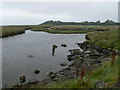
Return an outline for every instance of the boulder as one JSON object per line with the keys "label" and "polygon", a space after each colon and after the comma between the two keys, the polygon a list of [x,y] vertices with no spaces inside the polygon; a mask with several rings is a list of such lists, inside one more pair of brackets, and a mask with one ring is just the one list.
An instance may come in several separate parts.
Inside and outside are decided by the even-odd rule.
{"label": "boulder", "polygon": [[62,71],[59,71],[60,76],[61,75],[62,75],[66,74]]}
{"label": "boulder", "polygon": [[49,75],[55,74],[53,72],[49,72],[48,76]]}
{"label": "boulder", "polygon": [[34,72],[35,74],[39,74],[40,72],[40,70],[35,70]]}
{"label": "boulder", "polygon": [[61,44],[61,47],[67,47],[67,45],[65,44]]}
{"label": "boulder", "polygon": [[101,55],[99,54],[91,54],[88,56],[92,59],[96,59],[101,57]]}
{"label": "boulder", "polygon": [[20,83],[24,83],[26,80],[24,75],[23,75],[19,77]]}
{"label": "boulder", "polygon": [[58,81],[58,78],[53,78],[52,81]]}
{"label": "boulder", "polygon": [[54,48],[55,48],[59,47],[56,45],[51,46]]}
{"label": "boulder", "polygon": [[56,78],[56,75],[54,74],[52,74],[49,76],[51,79]]}
{"label": "boulder", "polygon": [[67,65],[66,61],[65,63],[62,63],[59,65],[63,66],[67,66]]}
{"label": "boulder", "polygon": [[73,49],[68,51],[72,54],[70,55],[80,55],[81,53],[82,52],[78,49]]}
{"label": "boulder", "polygon": [[72,68],[69,67],[65,68],[65,70],[72,70],[70,69]]}

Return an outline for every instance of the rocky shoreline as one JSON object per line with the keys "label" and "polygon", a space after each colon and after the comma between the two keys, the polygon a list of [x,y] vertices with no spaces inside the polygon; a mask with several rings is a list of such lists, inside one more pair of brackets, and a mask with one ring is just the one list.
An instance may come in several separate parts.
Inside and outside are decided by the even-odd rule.
{"label": "rocky shoreline", "polygon": [[22,85],[18,85],[18,84],[12,87],[25,87],[27,84],[27,86],[34,85],[43,85],[41,86],[49,84],[53,82],[61,82],[65,80],[75,79],[77,78],[76,74],[76,70],[77,68],[81,69],[83,64],[86,65],[87,71],[94,70],[92,69],[99,68],[102,64],[102,62],[109,61],[111,61],[111,57],[112,51],[111,49],[103,48],[102,48],[98,46],[96,46],[90,43],[85,41],[86,42],[80,43],[76,43],[80,48],[81,49],[77,49],[69,50],[70,54],[70,55],[67,56],[69,62],[70,60],[71,64],[69,65],[68,66],[68,67],[61,70],[57,72],[49,72],[46,79],[42,81],[30,81],[27,83]]}

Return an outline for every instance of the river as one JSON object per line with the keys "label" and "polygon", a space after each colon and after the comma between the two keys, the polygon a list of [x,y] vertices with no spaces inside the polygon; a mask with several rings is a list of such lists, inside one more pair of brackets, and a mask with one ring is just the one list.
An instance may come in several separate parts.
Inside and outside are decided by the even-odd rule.
{"label": "river", "polygon": [[[74,43],[78,42],[82,42],[85,41],[85,34],[51,34],[44,32],[36,32],[28,30],[23,34],[4,38],[2,40],[2,81],[3,87],[7,85],[13,85],[19,82],[19,78],[21,75],[25,75],[26,76],[26,80],[28,81],[37,79],[42,80],[46,78],[47,73],[52,72],[50,71],[55,72],[60,70],[63,68],[67,67],[68,66],[62,67],[64,66],[60,66],[60,63],[64,63],[65,61],[69,66],[70,62],[67,59],[67,55],[69,54],[68,50],[71,49],[75,49],[80,48]],[[52,56],[52,45],[56,44],[58,47],[55,52],[55,56]],[[34,71],[37,69],[41,70],[39,71],[41,72],[37,75],[34,74]],[[61,47],[61,44],[67,44],[67,47]],[[30,57],[31,54],[34,57]]]}

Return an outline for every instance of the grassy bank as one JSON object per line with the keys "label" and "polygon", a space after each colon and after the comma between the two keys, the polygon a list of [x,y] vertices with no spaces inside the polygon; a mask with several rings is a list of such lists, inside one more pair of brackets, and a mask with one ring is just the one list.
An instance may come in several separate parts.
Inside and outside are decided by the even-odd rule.
{"label": "grassy bank", "polygon": [[62,34],[77,34],[90,32],[95,31],[106,31],[111,30],[116,28],[116,26],[112,26],[108,25],[109,26],[101,25],[59,25],[51,26],[53,25],[49,26],[51,25],[44,26],[46,25],[36,25],[38,26],[34,26],[32,29],[32,31],[42,31],[55,34],[55,33]]}
{"label": "grassy bank", "polygon": [[113,25],[107,25],[109,26],[103,25],[23,25],[19,26],[0,26],[0,30],[1,34],[0,32],[0,37],[6,37],[15,35],[19,34],[24,33],[26,28],[31,28],[32,31],[42,31],[55,34],[78,34],[96,31],[103,31],[116,30],[117,26]]}
{"label": "grassy bank", "polygon": [[118,49],[120,49],[120,42],[118,40],[118,30],[116,29],[112,30],[111,30],[104,32],[97,32],[89,33],[87,34],[87,38],[90,39],[90,42],[96,45],[100,46],[104,48]]}
{"label": "grassy bank", "polygon": [[25,29],[29,27],[30,26],[0,26],[0,38],[3,37],[1,38],[6,37],[20,34],[25,33]]}

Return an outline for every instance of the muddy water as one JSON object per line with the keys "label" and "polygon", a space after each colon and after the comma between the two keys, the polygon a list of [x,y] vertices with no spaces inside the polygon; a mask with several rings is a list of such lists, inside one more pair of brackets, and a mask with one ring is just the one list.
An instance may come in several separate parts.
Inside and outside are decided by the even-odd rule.
{"label": "muddy water", "polygon": [[[60,66],[60,63],[64,63],[65,61],[69,66],[70,62],[67,59],[67,55],[69,54],[68,50],[71,49],[73,49],[80,48],[74,43],[79,42],[83,42],[85,39],[85,34],[51,34],[44,32],[39,32],[29,31],[29,30],[25,32],[25,34],[18,35],[2,39],[2,80],[3,86],[8,85],[12,85],[19,82],[19,76],[21,75],[25,75],[27,81],[38,79],[41,80],[45,79],[47,73],[51,71],[54,72],[58,71],[63,68],[66,68],[62,66]],[[58,46],[58,47],[55,52],[55,56],[52,56],[52,45],[54,44]],[[34,74],[34,71],[37,69],[41,70],[39,71],[41,72],[37,75]],[[63,43],[67,44],[68,47],[61,47],[61,43],[62,45]],[[32,55],[34,57],[29,57]]]}

